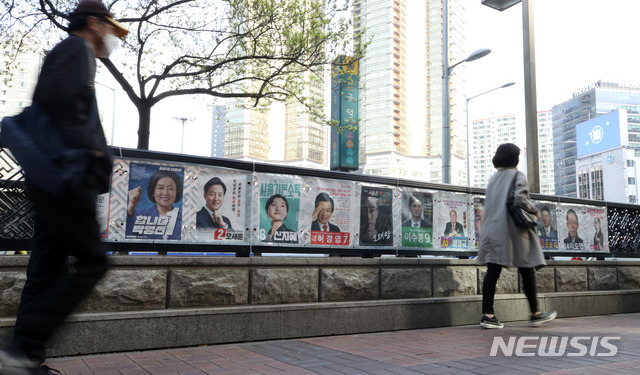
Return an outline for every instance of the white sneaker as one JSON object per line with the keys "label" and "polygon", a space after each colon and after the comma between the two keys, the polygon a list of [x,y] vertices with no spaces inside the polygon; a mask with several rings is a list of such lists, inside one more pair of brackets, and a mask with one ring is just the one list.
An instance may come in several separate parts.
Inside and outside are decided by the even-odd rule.
{"label": "white sneaker", "polygon": [[537,316],[531,316],[530,324],[533,326],[539,326],[547,323],[555,319],[557,315],[557,313],[554,309],[553,311],[544,312]]}

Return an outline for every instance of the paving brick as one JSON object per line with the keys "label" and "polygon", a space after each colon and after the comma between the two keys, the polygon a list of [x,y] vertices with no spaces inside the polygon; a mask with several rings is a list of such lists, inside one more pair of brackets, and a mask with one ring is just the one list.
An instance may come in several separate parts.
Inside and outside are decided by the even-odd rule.
{"label": "paving brick", "polygon": [[[309,375],[313,374],[336,375],[349,375],[488,374],[545,374],[549,375],[582,374],[638,374],[640,367],[640,313],[558,319],[550,325],[532,329],[524,322],[509,323],[503,330],[483,330],[476,326],[450,327],[407,331],[272,341],[268,342],[229,344],[224,345],[49,359],[47,364],[67,375],[143,375],[160,375],[169,374],[192,375],[208,374],[223,375]],[[494,337],[502,337],[506,342],[510,336],[584,336],[620,336],[621,340],[612,342],[618,349],[617,355],[609,357],[588,356],[582,357],[545,357],[489,356]]]}

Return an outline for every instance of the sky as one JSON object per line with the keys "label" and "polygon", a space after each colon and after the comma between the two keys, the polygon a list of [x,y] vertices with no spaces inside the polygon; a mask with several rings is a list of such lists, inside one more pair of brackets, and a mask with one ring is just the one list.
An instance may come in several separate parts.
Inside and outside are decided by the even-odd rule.
{"label": "sky", "polygon": [[[531,0],[534,5],[533,14],[537,96],[538,111],[548,110],[572,97],[573,92],[599,80],[640,84],[640,0]],[[521,3],[501,12],[480,4],[481,0],[463,0],[467,11],[465,42],[469,53],[482,48],[489,48],[493,52],[479,60],[465,63],[467,84],[465,97],[469,97],[510,82],[517,84],[476,98],[469,102],[469,120],[512,114],[524,117],[524,93],[522,7]],[[175,117],[185,117],[191,120],[184,124],[184,150],[186,154],[208,156],[210,152],[212,114],[210,109],[213,99],[206,97],[195,98],[180,97],[164,100],[152,109],[151,150],[179,153],[182,142],[182,125]],[[99,72],[97,89],[107,140],[118,146],[135,148],[137,143],[137,111],[107,73]],[[424,59],[419,49],[408,50],[408,91],[409,95],[408,110],[410,124],[424,124]],[[408,25],[409,31],[408,46],[422,45],[424,21],[419,18],[421,4],[420,0],[408,0]],[[271,116],[271,147],[274,151],[273,158],[280,159],[283,151],[283,126],[279,107]],[[112,121],[114,92],[116,97],[115,114],[116,122]],[[117,63],[118,52],[111,59]],[[412,150],[419,149],[417,143]]]}
{"label": "sky", "polygon": [[[549,110],[554,106],[572,98],[573,92],[599,80],[640,84],[638,37],[640,39],[640,0],[531,0],[534,5],[533,13],[537,98],[538,111]],[[466,39],[469,51],[484,48],[492,49],[492,53],[483,58],[467,64],[468,97],[511,81],[516,82],[515,86],[499,90],[470,101],[470,118],[480,118],[492,114],[524,113],[524,92],[522,10],[521,3],[502,12],[481,5],[480,0],[465,1],[469,15]]]}

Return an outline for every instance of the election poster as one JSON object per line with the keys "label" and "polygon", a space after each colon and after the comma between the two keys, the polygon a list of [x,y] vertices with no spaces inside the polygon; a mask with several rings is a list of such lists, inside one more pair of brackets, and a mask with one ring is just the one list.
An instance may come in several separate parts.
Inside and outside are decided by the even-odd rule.
{"label": "election poster", "polygon": [[241,242],[245,240],[246,212],[248,199],[247,184],[247,174],[220,168],[210,168],[202,167],[199,171],[195,196],[195,225],[197,240],[207,242]]}
{"label": "election poster", "polygon": [[365,186],[361,186],[360,211],[360,232],[359,237],[360,245],[367,246],[393,246],[392,199],[392,189],[375,186]]}
{"label": "election poster", "polygon": [[305,194],[305,215],[309,216],[310,220],[309,228],[311,245],[324,245],[346,247],[352,244],[350,231],[351,227],[352,205],[355,184],[349,181],[334,181],[326,179],[310,179],[308,193]]}
{"label": "election poster", "polygon": [[484,214],[484,198],[474,197],[473,199],[474,205],[473,203],[474,212],[475,232],[474,230],[475,236],[475,248],[477,249],[479,248],[479,244],[482,228],[482,222]]}
{"label": "election poster", "polygon": [[558,215],[558,237],[560,250],[573,251],[584,251],[589,250],[584,241],[588,238],[587,229],[587,219],[584,214],[584,206],[577,206],[573,205],[559,204]]}
{"label": "election poster", "polygon": [[129,177],[125,238],[140,239],[181,240],[182,223],[182,202],[184,175],[184,167],[139,163],[130,163],[129,170]]}
{"label": "election poster", "polygon": [[258,198],[258,219],[259,227],[257,231],[258,235],[258,242],[262,244],[298,244],[299,240],[299,214],[302,186],[302,179],[298,177],[281,176],[277,176],[265,174],[260,174],[258,184],[253,188],[257,190]]}
{"label": "election poster", "polygon": [[541,217],[535,230],[539,238],[542,250],[558,250],[558,234],[557,217],[556,206],[554,203],[546,202],[534,202],[535,207],[538,209]]}
{"label": "election poster", "polygon": [[102,237],[106,236],[105,240],[110,241],[125,241],[126,219],[127,214],[126,210],[128,202],[129,178],[129,162],[115,156],[113,159],[113,171],[111,177],[111,183],[110,190],[107,194],[107,198],[96,202],[100,206],[99,210],[108,210],[102,213],[107,215],[106,221],[101,221],[106,218],[100,219]]}
{"label": "election poster", "polygon": [[108,238],[108,228],[109,206],[109,200],[110,194],[107,192],[96,196],[96,220],[98,223],[100,231],[100,236],[104,239]]}
{"label": "election poster", "polygon": [[415,189],[407,189],[402,192],[401,224],[402,232],[402,247],[433,248],[433,193]]}
{"label": "election poster", "polygon": [[437,205],[436,226],[438,229],[439,246],[444,249],[465,250],[469,249],[469,237],[471,229],[470,225],[468,209],[467,196],[464,194],[441,192],[439,205]]}
{"label": "election poster", "polygon": [[606,208],[602,207],[586,207],[586,213],[585,218],[589,236],[588,238],[589,242],[588,251],[609,251],[608,238],[608,225],[606,215]]}

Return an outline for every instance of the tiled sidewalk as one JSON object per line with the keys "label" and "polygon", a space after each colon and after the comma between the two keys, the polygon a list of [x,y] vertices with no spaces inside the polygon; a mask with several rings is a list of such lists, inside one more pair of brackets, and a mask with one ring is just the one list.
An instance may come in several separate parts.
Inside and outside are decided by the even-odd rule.
{"label": "tiled sidewalk", "polygon": [[[507,323],[502,330],[485,330],[477,326],[468,326],[328,337],[149,351],[50,359],[47,364],[65,374],[127,374],[173,374],[190,375],[200,374],[245,375],[277,374],[284,375],[319,374],[331,375],[354,374],[417,374],[640,374],[640,313],[558,319],[547,326],[535,328],[528,327],[525,322]],[[519,338],[532,336],[546,339],[568,337],[585,336],[575,345],[568,345],[566,353],[562,356],[544,357],[537,354],[537,349],[525,349],[524,353],[533,353],[530,357],[506,356],[500,350],[498,356],[490,356],[491,347],[495,336],[502,337],[506,343],[511,335]],[[619,336],[621,340],[611,340],[610,343],[618,349],[614,356],[598,356],[597,353],[611,353],[611,347],[591,345],[594,336]],[[586,356],[571,356],[566,354],[580,354],[581,343]],[[539,342],[536,338],[527,340],[527,344]]]}

